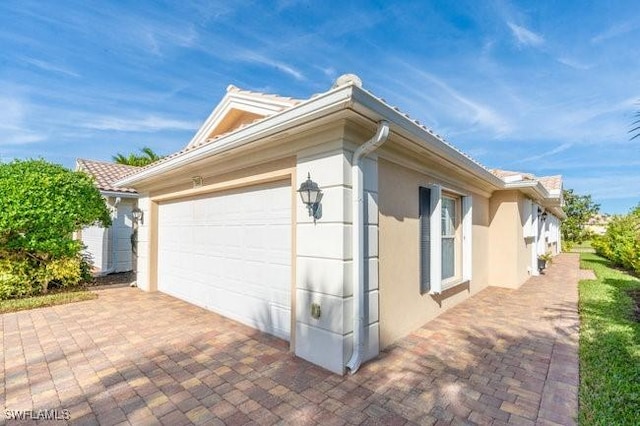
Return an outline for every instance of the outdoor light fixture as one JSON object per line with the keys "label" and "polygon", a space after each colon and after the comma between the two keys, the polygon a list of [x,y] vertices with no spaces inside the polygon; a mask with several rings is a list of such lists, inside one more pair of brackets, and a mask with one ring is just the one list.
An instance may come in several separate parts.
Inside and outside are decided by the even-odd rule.
{"label": "outdoor light fixture", "polygon": [[545,210],[543,210],[540,208],[538,208],[538,216],[543,222],[546,221],[548,214]]}
{"label": "outdoor light fixture", "polygon": [[142,224],[144,223],[143,221],[144,213],[141,209],[136,206],[136,207],[133,208],[132,213],[133,218],[135,222]]}
{"label": "outdoor light fixture", "polygon": [[301,184],[297,192],[299,193],[302,201],[307,207],[309,211],[309,216],[313,216],[314,220],[318,219],[318,212],[319,204],[321,200],[323,195],[317,183],[313,182],[310,177],[310,172],[306,181]]}

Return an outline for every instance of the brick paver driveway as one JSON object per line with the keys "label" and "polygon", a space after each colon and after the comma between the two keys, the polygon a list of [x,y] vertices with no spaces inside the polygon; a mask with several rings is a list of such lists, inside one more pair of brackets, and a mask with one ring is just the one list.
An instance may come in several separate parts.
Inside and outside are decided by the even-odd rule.
{"label": "brick paver driveway", "polygon": [[[249,424],[449,424],[572,424],[577,411],[578,366],[577,361],[577,292],[578,256],[562,254],[544,276],[531,279],[519,290],[489,288],[444,314],[364,366],[355,376],[339,377],[291,356],[285,343],[163,294],[147,294],[132,288],[104,289],[97,300],[1,316],[0,380],[4,387],[0,402],[7,410],[69,409],[73,424]],[[1,424],[8,412],[3,410]]]}

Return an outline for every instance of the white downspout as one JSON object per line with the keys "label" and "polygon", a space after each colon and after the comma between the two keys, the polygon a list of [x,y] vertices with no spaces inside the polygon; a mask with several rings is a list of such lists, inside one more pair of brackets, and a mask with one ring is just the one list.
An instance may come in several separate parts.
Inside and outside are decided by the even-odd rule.
{"label": "white downspout", "polygon": [[377,133],[372,138],[356,149],[352,159],[352,214],[353,218],[352,231],[352,260],[353,304],[353,353],[346,365],[351,374],[356,373],[362,363],[364,348],[364,313],[365,309],[364,302],[364,255],[363,251],[364,243],[364,196],[363,173],[360,160],[386,142],[389,134],[389,123],[383,120],[378,123]]}
{"label": "white downspout", "polygon": [[[101,271],[96,275],[100,276],[104,276],[115,272],[117,265],[117,253],[115,245],[116,243],[116,234],[115,223],[112,223],[111,227],[107,229],[111,241],[109,253],[108,253],[111,264],[105,271]],[[115,210],[115,220],[117,220],[118,214],[118,206],[121,201],[121,197],[116,197],[113,205]]]}

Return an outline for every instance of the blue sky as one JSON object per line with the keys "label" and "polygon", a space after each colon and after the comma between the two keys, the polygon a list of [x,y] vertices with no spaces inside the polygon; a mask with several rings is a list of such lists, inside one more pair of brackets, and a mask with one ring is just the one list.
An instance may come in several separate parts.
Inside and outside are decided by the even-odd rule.
{"label": "blue sky", "polygon": [[628,133],[640,95],[640,15],[636,1],[397,1],[393,2],[277,1],[49,1],[7,0],[0,2],[0,157],[4,162],[16,158],[40,157],[72,167],[76,157],[109,160],[114,153],[128,153],[146,145],[164,155],[181,149],[225,93],[226,85],[302,98],[328,90],[337,76],[347,72],[359,74],[367,88],[405,111],[489,167],[520,170],[540,175],[563,174],[566,187],[593,196],[605,212],[624,213],[640,202],[640,138],[630,142]]}

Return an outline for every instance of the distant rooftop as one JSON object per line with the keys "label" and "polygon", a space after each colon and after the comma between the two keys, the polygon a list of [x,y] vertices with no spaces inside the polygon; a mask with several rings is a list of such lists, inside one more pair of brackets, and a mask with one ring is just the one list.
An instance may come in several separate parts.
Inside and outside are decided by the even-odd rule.
{"label": "distant rooftop", "polygon": [[491,173],[498,177],[506,182],[534,181],[535,180],[539,182],[550,193],[558,193],[562,188],[562,175],[544,176],[538,177],[530,173],[497,169],[490,169]]}
{"label": "distant rooftop", "polygon": [[78,169],[84,171],[93,177],[99,190],[104,191],[133,193],[137,193],[136,189],[115,186],[114,183],[123,177],[134,172],[141,168],[138,167],[107,162],[83,159],[77,159]]}

